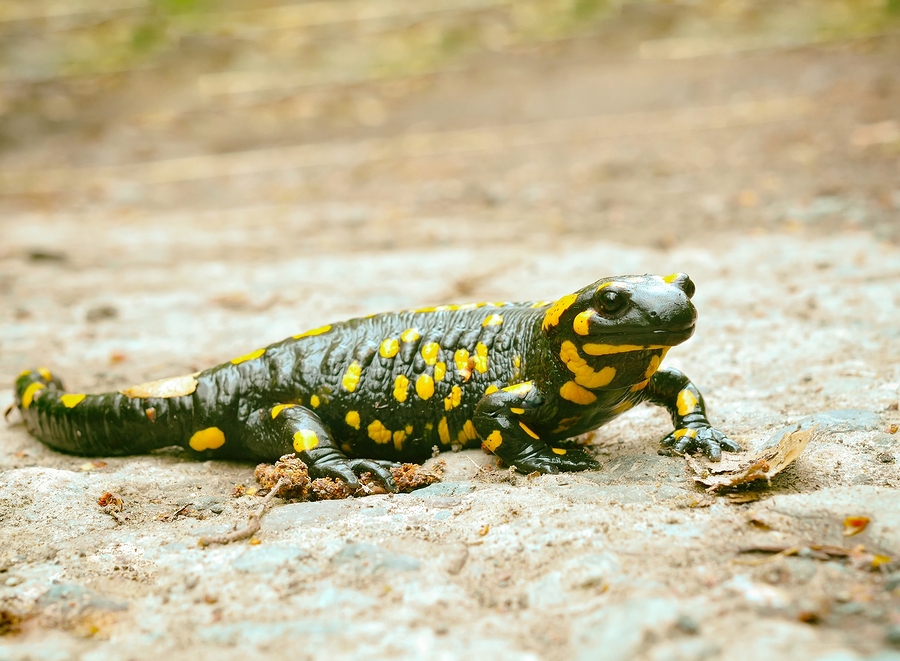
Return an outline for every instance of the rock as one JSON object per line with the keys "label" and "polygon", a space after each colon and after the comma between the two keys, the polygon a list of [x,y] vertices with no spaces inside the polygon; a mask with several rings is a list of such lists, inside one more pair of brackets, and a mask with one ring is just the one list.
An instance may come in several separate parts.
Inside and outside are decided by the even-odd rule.
{"label": "rock", "polygon": [[634,599],[612,606],[605,607],[591,616],[583,618],[573,624],[571,641],[576,651],[573,658],[583,661],[594,661],[600,657],[605,661],[626,661],[637,658],[647,636],[661,632],[675,624],[680,616],[678,604],[675,600],[664,598],[648,598],[646,599]]}
{"label": "rock", "polygon": [[327,525],[332,522],[349,516],[359,510],[362,506],[358,500],[353,499],[314,502],[292,503],[273,508],[268,512],[263,520],[265,529],[273,531],[299,530],[312,525]]}
{"label": "rock", "polygon": [[361,544],[349,544],[329,560],[333,566],[346,568],[361,574],[372,574],[383,571],[417,571],[421,565],[420,561],[409,556],[392,553],[376,545],[359,543]]}
{"label": "rock", "polygon": [[231,561],[232,567],[239,572],[248,573],[271,573],[283,566],[294,565],[311,558],[310,554],[305,550],[294,547],[267,544],[256,546],[249,546],[238,556]]}
{"label": "rock", "polygon": [[583,600],[581,595],[577,594],[579,590],[589,590],[604,591],[609,584],[622,576],[622,570],[618,559],[611,553],[597,553],[574,558],[566,562],[559,570],[548,573],[529,589],[529,603],[532,607],[545,608],[569,602],[578,604]]}
{"label": "rock", "polygon": [[440,482],[415,491],[409,495],[420,498],[447,497],[459,496],[471,493],[476,489],[475,484],[468,482]]}
{"label": "rock", "polygon": [[829,488],[804,494],[777,495],[759,507],[761,512],[767,509],[794,518],[797,522],[797,529],[790,532],[801,533],[819,543],[846,545],[847,538],[843,537],[843,522],[847,516],[868,516],[871,520],[865,530],[852,538],[852,545],[863,544],[875,550],[891,551],[900,547],[900,494],[897,490],[881,487],[860,485]]}

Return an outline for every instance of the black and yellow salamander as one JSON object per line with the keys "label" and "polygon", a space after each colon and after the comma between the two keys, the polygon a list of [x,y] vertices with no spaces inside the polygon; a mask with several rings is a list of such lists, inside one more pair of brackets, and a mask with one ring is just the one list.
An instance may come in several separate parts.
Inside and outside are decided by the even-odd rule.
{"label": "black and yellow salamander", "polygon": [[339,477],[354,487],[366,470],[391,487],[390,462],[426,459],[437,448],[483,446],[520,471],[550,473],[598,468],[597,462],[583,449],[565,444],[566,439],[593,430],[645,400],[669,409],[675,428],[661,443],[677,452],[702,451],[713,460],[740,447],[709,424],[702,394],[683,373],[659,367],[668,350],[691,337],[695,327],[694,284],[686,274],[607,277],[553,302],[497,303],[450,305],[374,315],[313,329],[198,373],[141,384],[117,392],[93,395],[65,392],[62,383],[45,368],[24,371],[16,380],[16,402],[28,430],[45,444],[60,451],[85,455],[127,455],[178,444],[200,458],[229,458],[271,461],[294,451],[309,466],[311,477]]}

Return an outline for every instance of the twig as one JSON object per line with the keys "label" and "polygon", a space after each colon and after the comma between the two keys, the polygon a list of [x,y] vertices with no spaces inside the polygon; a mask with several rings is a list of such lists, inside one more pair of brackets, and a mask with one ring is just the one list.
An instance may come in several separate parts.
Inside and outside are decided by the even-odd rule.
{"label": "twig", "polygon": [[238,541],[250,537],[259,530],[261,526],[260,522],[263,515],[277,493],[285,486],[289,485],[289,480],[282,476],[265,497],[259,507],[249,515],[248,523],[245,527],[226,534],[206,537],[202,537],[199,541],[199,545],[204,547],[213,544],[227,544],[234,541]]}

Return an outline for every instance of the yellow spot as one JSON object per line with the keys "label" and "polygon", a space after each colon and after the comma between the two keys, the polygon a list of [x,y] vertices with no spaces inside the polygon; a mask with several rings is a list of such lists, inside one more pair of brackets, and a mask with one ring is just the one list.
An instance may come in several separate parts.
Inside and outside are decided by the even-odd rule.
{"label": "yellow spot", "polygon": [[484,319],[482,323],[483,328],[484,327],[500,325],[503,323],[503,319],[502,315],[498,314],[493,314]]}
{"label": "yellow spot", "polygon": [[293,336],[294,339],[299,339],[307,337],[315,336],[323,334],[331,330],[332,326],[330,325],[325,325]]}
{"label": "yellow spot", "polygon": [[443,417],[439,423],[438,427],[439,437],[442,443],[446,445],[450,443],[450,438],[448,425],[447,418]]}
{"label": "yellow spot", "polygon": [[350,444],[346,443],[342,443],[341,446],[342,451],[346,454],[348,454],[352,451],[352,447]]}
{"label": "yellow spot", "polygon": [[551,301],[536,301],[529,306],[534,309],[547,306],[551,304],[553,302]]}
{"label": "yellow spot", "polygon": [[679,394],[677,398],[677,408],[678,414],[682,417],[694,411],[698,404],[698,400],[694,394],[688,389],[684,389]]}
{"label": "yellow spot", "polygon": [[265,353],[266,349],[259,349],[239,357],[235,358],[230,361],[231,363],[236,365],[241,363],[261,357]]}
{"label": "yellow spot", "polygon": [[577,384],[573,381],[569,381],[560,388],[560,396],[568,401],[582,405],[587,405],[596,401],[596,397],[594,394]]}
{"label": "yellow spot", "polygon": [[412,424],[407,424],[405,428],[407,435],[411,435],[413,432],[414,428]]}
{"label": "yellow spot", "polygon": [[422,357],[427,365],[433,365],[436,363],[439,351],[439,345],[434,342],[429,342],[422,347],[421,352]]}
{"label": "yellow spot", "polygon": [[460,373],[467,372],[469,368],[468,366],[469,354],[466,349],[458,349],[454,354],[454,362],[457,368]]}
{"label": "yellow spot", "polygon": [[312,395],[310,399],[310,404],[313,408],[317,408],[320,405],[321,401],[318,395]]}
{"label": "yellow spot", "polygon": [[475,369],[481,373],[485,373],[488,369],[488,350],[487,346],[479,342],[476,346],[475,364],[474,365]]}
{"label": "yellow spot", "polygon": [[271,416],[273,420],[285,409],[292,408],[296,405],[292,404],[282,404],[274,406],[271,410]]}
{"label": "yellow spot", "polygon": [[459,436],[461,441],[471,440],[475,440],[477,437],[477,432],[472,421],[467,419]]}
{"label": "yellow spot", "polygon": [[444,406],[447,411],[460,405],[462,394],[462,389],[458,386],[453,386],[450,395],[444,399]]}
{"label": "yellow spot", "polygon": [[16,379],[17,380],[23,377],[29,376],[31,374],[31,370],[27,369],[19,373]]}
{"label": "yellow spot", "polygon": [[429,399],[434,393],[434,382],[431,376],[422,373],[417,379],[415,387],[418,395],[421,399]]}
{"label": "yellow spot", "polygon": [[319,445],[319,440],[317,435],[314,431],[304,429],[295,433],[293,437],[293,447],[296,452],[301,452],[311,450]]}
{"label": "yellow spot", "polygon": [[434,369],[434,381],[442,381],[446,373],[446,363],[440,361],[435,364]]}
{"label": "yellow spot", "polygon": [[133,386],[120,392],[125,395],[131,398],[147,398],[151,397],[168,398],[188,395],[193,393],[197,389],[198,382],[196,378],[196,374],[182,376],[158,380]]}
{"label": "yellow spot", "polygon": [[513,360],[513,365],[515,369],[519,369],[521,366],[521,355],[516,355]]}
{"label": "yellow spot", "polygon": [[673,434],[674,438],[679,439],[687,435],[690,438],[696,438],[697,434],[697,430],[688,428],[677,429]]}
{"label": "yellow spot", "polygon": [[407,435],[404,430],[400,430],[393,432],[392,436],[395,449],[398,451],[402,450],[402,445]]}
{"label": "yellow spot", "polygon": [[650,381],[649,379],[637,383],[630,388],[630,392],[637,392],[646,388]]}
{"label": "yellow spot", "polygon": [[521,422],[519,422],[519,426],[530,436],[535,439],[539,439],[539,436],[525,424]]}
{"label": "yellow spot", "polygon": [[634,407],[634,403],[629,401],[624,401],[613,408],[612,411],[614,414],[618,414],[624,412]]}
{"label": "yellow spot", "polygon": [[677,280],[680,274],[678,273],[673,273],[663,277],[663,279],[665,282],[670,284]]}
{"label": "yellow spot", "polygon": [[390,430],[384,427],[384,426],[380,421],[376,420],[368,425],[367,429],[369,438],[376,442],[376,443],[383,444],[389,443],[392,439],[392,434]]}
{"label": "yellow spot", "polygon": [[652,376],[658,369],[661,361],[659,356],[653,355],[651,359],[647,369],[644,374],[645,378],[649,380]]}
{"label": "yellow spot", "polygon": [[567,452],[567,450],[562,448],[551,448],[552,452],[558,455],[565,455]]}
{"label": "yellow spot", "polygon": [[573,324],[573,329],[578,335],[585,336],[589,334],[589,321],[596,313],[595,309],[590,308],[576,315]]}
{"label": "yellow spot", "polygon": [[46,387],[45,384],[35,382],[29,385],[24,392],[22,396],[22,404],[23,408],[28,409],[33,401],[34,396],[37,391]]}
{"label": "yellow spot", "polygon": [[609,281],[599,285],[596,291],[598,292],[607,287],[611,286],[613,283],[613,281]]}
{"label": "yellow spot", "polygon": [[533,381],[529,381],[511,385],[503,388],[503,391],[512,393],[516,395],[523,396],[527,395],[533,388]]}
{"label": "yellow spot", "polygon": [[511,410],[510,411],[515,414],[524,414],[525,410],[522,408],[513,407],[509,409]]}
{"label": "yellow spot", "polygon": [[348,367],[342,379],[342,385],[347,391],[352,392],[355,390],[359,383],[361,375],[361,367],[358,362],[354,361]]}
{"label": "yellow spot", "polygon": [[425,428],[428,432],[429,431],[433,430],[434,426],[432,422],[428,422],[425,424]]}
{"label": "yellow spot", "polygon": [[489,386],[486,389],[484,394],[487,395],[494,393],[499,391],[499,387],[497,385],[493,384]]}
{"label": "yellow spot", "polygon": [[379,350],[380,355],[385,358],[392,358],[399,352],[399,344],[397,340],[393,338],[387,338],[382,343]]}
{"label": "yellow spot", "polygon": [[584,343],[581,348],[587,355],[597,356],[615,354],[636,351],[668,348],[664,345],[616,345],[589,343]]}
{"label": "yellow spot", "polygon": [[39,367],[37,371],[42,378],[47,381],[52,380],[52,374],[47,368],[43,367]]}
{"label": "yellow spot", "polygon": [[575,376],[575,382],[580,385],[591,389],[604,387],[612,381],[616,373],[616,369],[611,366],[604,367],[600,371],[596,371],[581,357],[575,344],[567,340],[562,343],[560,350],[560,357],[566,366]]}
{"label": "yellow spot", "polygon": [[493,452],[501,445],[503,441],[501,433],[499,430],[493,430],[487,437],[483,442],[483,446],[490,451]]}
{"label": "yellow spot", "polygon": [[415,309],[412,311],[418,313],[433,312],[437,309],[436,308],[432,306],[433,307],[426,307]]}
{"label": "yellow spot", "polygon": [[400,337],[403,342],[407,343],[412,342],[419,339],[420,335],[419,331],[415,328],[409,328],[402,333]]}
{"label": "yellow spot", "polygon": [[73,408],[87,397],[85,394],[67,394],[60,397],[60,401],[65,407],[69,408]]}
{"label": "yellow spot", "polygon": [[193,434],[189,441],[189,446],[194,450],[200,452],[209,449],[216,449],[222,446],[225,442],[225,437],[223,431],[216,427],[209,427]]}
{"label": "yellow spot", "polygon": [[352,411],[348,411],[345,417],[345,422],[350,426],[357,430],[360,428],[361,420],[359,412],[354,410],[350,410]]}
{"label": "yellow spot", "polygon": [[394,385],[393,394],[394,398],[399,402],[403,402],[407,400],[408,392],[409,380],[406,376],[401,374],[396,377]]}
{"label": "yellow spot", "polygon": [[554,304],[545,314],[542,326],[544,330],[559,324],[560,318],[565,311],[576,301],[578,294],[573,293],[562,297],[558,300]]}

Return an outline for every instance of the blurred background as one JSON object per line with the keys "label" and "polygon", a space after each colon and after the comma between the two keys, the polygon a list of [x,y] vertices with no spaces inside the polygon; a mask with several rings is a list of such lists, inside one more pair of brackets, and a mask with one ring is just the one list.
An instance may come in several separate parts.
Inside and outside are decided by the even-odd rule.
{"label": "blurred background", "polygon": [[433,245],[487,245],[572,235],[666,248],[716,232],[870,231],[888,241],[900,238],[900,0],[689,0],[666,2],[651,0],[345,0],[298,2],[226,0],[2,0],[0,15],[0,223],[45,258],[78,244],[81,255],[116,247],[83,234],[105,236],[128,224],[144,258],[171,259],[208,250],[249,259],[314,250],[382,250]]}

